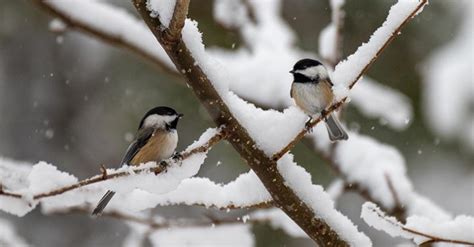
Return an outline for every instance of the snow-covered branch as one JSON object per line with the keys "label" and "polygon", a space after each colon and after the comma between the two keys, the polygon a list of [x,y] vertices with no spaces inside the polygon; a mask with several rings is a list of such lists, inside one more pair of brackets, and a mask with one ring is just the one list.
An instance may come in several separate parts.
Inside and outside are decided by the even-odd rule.
{"label": "snow-covered branch", "polygon": [[474,237],[472,233],[474,229],[474,217],[463,215],[458,216],[452,220],[437,221],[426,217],[418,216],[412,216],[408,217],[406,224],[402,224],[393,217],[388,216],[374,204],[367,201],[362,207],[361,217],[363,218],[365,222],[376,229],[383,231],[393,237],[401,237],[413,240],[417,245],[421,245],[429,243],[445,243],[467,245],[474,245]]}
{"label": "snow-covered branch", "polygon": [[[221,128],[219,130],[211,129],[207,131],[201,136],[200,140],[189,146],[186,150],[182,152],[179,159],[171,159],[160,162],[161,163],[150,162],[137,167],[124,166],[118,169],[106,169],[102,167],[101,174],[79,181],[75,177],[64,172],[60,172],[54,166],[41,162],[33,167],[30,171],[23,174],[24,176],[16,177],[12,175],[18,174],[17,168],[11,168],[6,164],[1,164],[6,173],[1,175],[5,178],[7,184],[3,184],[16,190],[11,191],[4,187],[0,191],[0,209],[13,214],[23,215],[35,207],[41,200],[62,195],[66,198],[73,196],[72,191],[82,189],[78,194],[84,197],[92,190],[98,195],[100,188],[90,186],[97,185],[101,185],[125,192],[135,188],[139,188],[157,193],[155,186],[162,180],[161,188],[166,192],[166,188],[173,189],[180,183],[182,179],[195,175],[199,169],[205,158],[204,154],[208,152],[211,147],[225,137],[225,130]],[[44,202],[48,205],[42,205],[46,208],[60,208],[65,205],[76,204],[81,204],[83,200],[75,201],[70,199],[61,201],[62,198]],[[134,183],[132,187],[127,189],[127,179]],[[92,202],[95,198],[83,198],[86,202]],[[14,207],[20,203],[22,207]],[[160,178],[156,176],[163,174]]]}

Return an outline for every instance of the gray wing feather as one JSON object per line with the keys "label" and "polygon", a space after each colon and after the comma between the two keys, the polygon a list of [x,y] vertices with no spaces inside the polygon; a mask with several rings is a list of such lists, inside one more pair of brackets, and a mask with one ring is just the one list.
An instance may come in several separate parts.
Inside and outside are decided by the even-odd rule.
{"label": "gray wing feather", "polygon": [[149,128],[138,131],[136,140],[133,141],[129,146],[120,164],[123,165],[123,164],[127,164],[128,165],[129,163],[140,150],[148,141],[151,136],[153,135],[154,129],[152,128]]}

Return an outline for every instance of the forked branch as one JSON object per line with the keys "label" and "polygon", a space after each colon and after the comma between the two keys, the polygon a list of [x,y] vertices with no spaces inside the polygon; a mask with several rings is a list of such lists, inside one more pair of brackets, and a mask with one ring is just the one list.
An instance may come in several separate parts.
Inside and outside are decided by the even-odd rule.
{"label": "forked branch", "polygon": [[322,219],[316,216],[315,212],[289,187],[287,186],[283,177],[279,172],[275,161],[271,160],[262,150],[258,149],[256,143],[250,136],[245,128],[238,122],[209,79],[195,59],[192,55],[182,38],[178,40],[169,40],[160,29],[161,24],[158,18],[152,18],[149,11],[146,6],[146,0],[134,0],[134,5],[140,14],[172,60],[178,69],[183,75],[197,97],[207,110],[214,121],[218,125],[225,124],[230,131],[227,140],[231,143],[234,148],[254,171],[271,195],[276,206],[280,208],[291,218],[316,242],[321,245],[328,245],[328,242],[335,246],[348,246],[348,243],[341,239],[339,235]]}

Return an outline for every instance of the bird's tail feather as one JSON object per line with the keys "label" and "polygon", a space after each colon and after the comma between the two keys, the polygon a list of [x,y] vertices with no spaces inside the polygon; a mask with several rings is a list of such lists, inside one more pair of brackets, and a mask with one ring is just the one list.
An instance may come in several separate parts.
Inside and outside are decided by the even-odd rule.
{"label": "bird's tail feather", "polygon": [[332,112],[327,118],[325,122],[326,122],[326,126],[328,131],[329,137],[331,141],[347,140],[348,139],[348,135],[337,118]]}
{"label": "bird's tail feather", "polygon": [[108,190],[106,193],[101,199],[94,210],[93,211],[92,215],[96,216],[101,214],[104,209],[108,203],[109,203],[113,196],[114,196],[115,192]]}

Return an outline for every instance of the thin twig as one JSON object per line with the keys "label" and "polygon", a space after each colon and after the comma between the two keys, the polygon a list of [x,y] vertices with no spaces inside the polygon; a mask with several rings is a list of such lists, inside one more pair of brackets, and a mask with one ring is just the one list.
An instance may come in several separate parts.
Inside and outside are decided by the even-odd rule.
{"label": "thin twig", "polygon": [[[120,177],[124,177],[132,175],[130,172],[126,171],[124,172],[107,173],[102,172],[98,175],[80,181],[74,184],[55,189],[51,191],[37,194],[33,196],[33,200],[38,200],[43,198],[50,197],[62,194],[69,191],[83,187],[88,185],[93,184]],[[210,148],[221,140],[225,137],[225,132],[219,131],[212,137],[203,145],[181,154],[183,160],[188,158],[194,154],[198,153],[207,152]],[[134,174],[146,173],[148,172],[158,174],[166,170],[168,166],[168,162],[176,162],[172,160],[164,161],[158,163],[154,167],[145,168],[139,168],[134,169]],[[12,193],[4,191],[0,191],[0,196],[6,196],[20,198],[23,196],[18,193]]]}
{"label": "thin twig", "polygon": [[174,42],[175,42],[181,38],[181,31],[184,26],[185,21],[186,17],[187,17],[189,4],[190,0],[177,0],[175,5],[174,12],[174,13],[171,20],[170,21],[168,29],[164,30],[164,35],[168,36],[163,40],[168,40]]}
{"label": "thin twig", "polygon": [[443,238],[441,237],[435,236],[425,233],[409,228],[403,225],[401,227],[402,231],[403,230],[413,234],[428,238],[429,240],[420,244],[420,246],[427,243],[431,243],[442,242],[455,244],[468,245],[474,246],[474,242],[470,242],[461,240],[456,240]]}
{"label": "thin twig", "polygon": [[[395,38],[401,30],[408,22],[409,20],[413,18],[416,14],[427,2],[427,0],[422,0],[415,10],[398,26],[392,34],[385,42],[383,46],[378,50],[376,54],[371,60],[360,72],[353,80],[349,85],[349,89],[352,89],[353,87],[362,76],[370,67],[375,61],[378,57],[388,46]],[[289,151],[305,136],[307,132],[307,128],[303,128],[294,139],[290,142],[282,149],[273,155],[272,158],[274,161],[278,160],[285,154]],[[309,126],[312,128],[332,112],[340,108],[344,104],[348,97],[344,97],[343,99],[337,102],[330,105],[324,114],[317,118],[312,120]]]}
{"label": "thin twig", "polygon": [[[126,221],[136,223],[147,226],[154,231],[165,228],[176,227],[205,227],[217,225],[244,224],[261,224],[268,223],[269,219],[254,219],[250,218],[245,220],[245,222],[241,219],[244,217],[220,218],[206,215],[206,219],[183,218],[181,219],[169,219],[155,220],[151,218],[138,217],[138,216],[126,214],[118,211],[112,211],[108,212],[103,212],[101,216],[103,217],[107,217],[123,221]],[[60,210],[49,213],[52,214],[70,214],[72,213],[89,214],[92,209],[87,207],[71,207],[64,210]]]}

